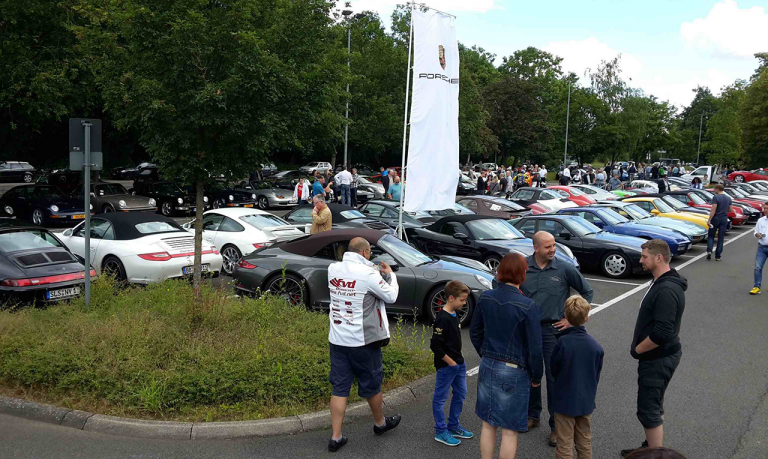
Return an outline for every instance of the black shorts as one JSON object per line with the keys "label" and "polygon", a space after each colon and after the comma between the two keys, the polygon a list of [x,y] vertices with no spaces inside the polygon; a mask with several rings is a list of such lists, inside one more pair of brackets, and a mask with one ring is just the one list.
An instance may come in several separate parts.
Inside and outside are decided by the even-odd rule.
{"label": "black shorts", "polygon": [[329,380],[333,387],[332,394],[339,397],[348,397],[354,378],[358,379],[358,395],[362,398],[367,399],[381,392],[383,377],[382,349],[378,347],[374,348],[368,347],[350,347],[338,346],[330,343],[330,357],[331,365]]}
{"label": "black shorts", "polygon": [[676,353],[656,360],[639,361],[638,372],[637,416],[643,427],[648,429],[657,427],[663,424],[663,404],[665,392],[681,358],[681,350]]}

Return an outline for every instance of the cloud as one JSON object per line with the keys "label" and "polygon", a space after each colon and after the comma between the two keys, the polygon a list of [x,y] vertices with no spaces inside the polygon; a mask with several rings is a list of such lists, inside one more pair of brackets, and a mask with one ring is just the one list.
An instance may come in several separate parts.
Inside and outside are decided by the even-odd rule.
{"label": "cloud", "polygon": [[[494,9],[501,8],[495,4],[495,0],[430,0],[427,5],[439,10],[453,12],[475,12],[484,13]],[[349,0],[352,8],[356,11],[368,10],[380,12],[385,11],[391,12],[397,4],[405,4],[405,0]],[[340,7],[344,7],[344,0],[340,0],[336,5]]]}
{"label": "cloud", "polygon": [[764,51],[768,41],[768,14],[764,8],[756,6],[750,8],[740,9],[735,0],[725,0],[714,5],[708,15],[704,18],[698,18],[690,22],[684,22],[680,28],[680,35],[687,45],[721,54],[742,58],[752,58],[754,53]]}
{"label": "cloud", "polygon": [[[563,58],[562,66],[565,71],[577,74],[585,84],[589,84],[589,78],[584,73],[588,69],[596,70],[602,60],[608,61],[616,57],[621,52],[612,48],[607,44],[594,37],[581,40],[551,42],[544,46],[543,50]],[[624,79],[635,78],[640,72],[642,65],[639,59],[627,53],[621,53],[621,68]],[[629,81],[630,85],[635,86]]]}

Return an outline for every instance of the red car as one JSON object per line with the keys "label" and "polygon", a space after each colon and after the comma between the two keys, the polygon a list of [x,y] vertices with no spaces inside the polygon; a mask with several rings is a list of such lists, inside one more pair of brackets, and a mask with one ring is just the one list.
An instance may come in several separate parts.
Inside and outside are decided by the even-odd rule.
{"label": "red car", "polygon": [[768,180],[768,169],[758,169],[751,171],[735,171],[727,175],[727,179],[734,182],[740,183],[753,181],[758,180]]}
{"label": "red car", "polygon": [[[705,190],[689,189],[691,190],[665,193],[681,201],[680,197],[687,199],[687,205],[692,207],[710,210],[712,206],[711,202],[712,194]],[[728,212],[728,218],[731,219],[733,226],[739,226],[744,224],[748,221],[749,216],[744,214],[738,206],[732,206],[733,211]]]}
{"label": "red car", "polygon": [[553,211],[554,210],[545,205],[541,203],[533,203],[527,206],[529,207],[527,208],[531,209],[533,215],[538,215],[548,213],[552,213]]}
{"label": "red car", "polygon": [[588,206],[596,203],[597,201],[579,190],[575,188],[568,186],[548,186],[547,188],[552,190],[556,190],[558,194],[567,199],[575,203],[580,206]]}
{"label": "red car", "polygon": [[757,210],[762,210],[763,201],[751,199],[748,198],[746,194],[737,189],[733,188],[725,188],[724,192],[730,196],[734,202],[737,202],[745,204]]}

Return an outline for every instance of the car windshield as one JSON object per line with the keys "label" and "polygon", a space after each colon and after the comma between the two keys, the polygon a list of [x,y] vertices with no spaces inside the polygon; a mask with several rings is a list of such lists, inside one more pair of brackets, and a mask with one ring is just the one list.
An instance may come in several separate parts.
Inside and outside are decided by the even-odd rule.
{"label": "car windshield", "polygon": [[629,221],[627,218],[622,216],[618,213],[603,209],[597,210],[597,214],[605,220],[612,225],[617,225],[625,223]]}
{"label": "car windshield", "polygon": [[582,218],[570,218],[564,221],[564,222],[569,229],[574,232],[578,236],[585,236],[590,234],[594,234],[602,232],[600,228]]}
{"label": "car windshield", "polygon": [[748,184],[741,184],[740,187],[742,189],[746,189],[748,193],[753,193],[760,191],[760,190],[752,185]]}
{"label": "car windshield", "polygon": [[741,190],[736,188],[734,188],[729,191],[732,191],[737,197],[741,198],[745,198],[749,195],[748,194]]}
{"label": "car windshield", "polygon": [[40,186],[33,188],[33,197],[38,199],[47,198],[60,199],[65,198],[66,194],[57,188],[53,186],[39,187]]}
{"label": "car windshield", "polygon": [[40,230],[30,230],[24,231],[8,232],[0,234],[0,250],[7,252],[12,252],[22,250],[33,250],[55,248],[59,248],[63,246],[50,234],[46,231]]}
{"label": "car windshield", "polygon": [[[492,203],[494,203],[500,206],[503,206],[507,208],[512,211],[520,211],[525,209],[525,208],[516,203],[510,201],[502,198],[494,198],[489,200]],[[492,206],[491,205],[491,210],[494,210]],[[506,208],[504,211],[508,211]]]}
{"label": "car windshield", "polygon": [[417,266],[431,262],[433,259],[400,240],[390,235],[386,235],[379,240],[377,244],[378,245],[396,258],[407,265],[412,266]]}
{"label": "car windshield", "polygon": [[358,176],[358,182],[363,184],[374,183],[367,179],[368,178]]}
{"label": "car windshield", "polygon": [[652,215],[637,205],[632,204],[622,207],[622,208],[626,213],[637,219],[643,219],[652,217]]}
{"label": "car windshield", "polygon": [[137,231],[142,234],[154,234],[159,233],[180,231],[184,231],[181,227],[174,223],[161,221],[155,221],[153,222],[147,222],[141,223],[134,225]]}
{"label": "car windshield", "polygon": [[680,210],[685,208],[688,207],[674,197],[666,197],[665,199],[664,197],[664,202],[668,204],[672,207],[677,210]]}
{"label": "car windshield", "polygon": [[690,193],[688,196],[694,204],[700,205],[705,204],[707,204],[707,201],[700,196],[699,194],[695,193]]}
{"label": "car windshield", "polygon": [[525,237],[515,228],[505,220],[497,219],[481,219],[467,222],[467,227],[470,229],[477,240],[506,240],[521,239]]}
{"label": "car windshield", "polygon": [[577,188],[587,193],[592,194],[599,194],[603,192],[603,190],[599,189],[599,188],[588,185],[583,185]]}
{"label": "car windshield", "polygon": [[762,191],[768,191],[768,186],[762,183],[752,183],[750,185]]}
{"label": "car windshield", "polygon": [[183,194],[183,192],[179,186],[173,183],[161,183],[155,185],[155,189],[157,193],[164,194],[168,195]]}
{"label": "car windshield", "polygon": [[268,214],[253,214],[249,215],[243,216],[238,219],[262,231],[265,228],[278,226],[289,225],[289,223],[275,216]]}
{"label": "car windshield", "polygon": [[348,220],[356,219],[361,218],[365,218],[365,215],[356,210],[346,210],[340,212],[340,215],[344,218]]}
{"label": "car windshield", "polygon": [[119,184],[112,183],[108,184],[96,185],[94,188],[96,195],[101,196],[107,196],[114,195],[127,194],[126,188]]}
{"label": "car windshield", "polygon": [[664,201],[661,199],[656,199],[653,201],[658,210],[663,213],[668,213],[675,212],[675,210]]}
{"label": "car windshield", "polygon": [[275,185],[271,183],[267,182],[250,182],[250,186],[251,188],[259,190],[264,189],[269,189],[274,187]]}
{"label": "car windshield", "polygon": [[575,188],[570,188],[569,191],[570,194],[574,196],[582,196],[583,194],[581,191]]}

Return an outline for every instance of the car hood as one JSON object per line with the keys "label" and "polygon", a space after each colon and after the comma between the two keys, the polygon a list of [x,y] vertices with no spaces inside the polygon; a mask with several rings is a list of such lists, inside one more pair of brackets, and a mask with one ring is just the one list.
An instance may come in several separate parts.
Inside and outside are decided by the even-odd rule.
{"label": "car hood", "polygon": [[647,241],[637,237],[615,234],[603,231],[602,232],[587,236],[595,240],[619,246],[623,248],[636,251],[641,253],[641,245]]}
{"label": "car hood", "polygon": [[473,267],[472,260],[466,260],[459,257],[441,257],[434,262],[418,267],[419,269],[437,271],[445,271],[446,275],[450,277],[450,272],[460,272],[473,275],[479,275],[490,281],[493,281],[493,275],[485,269],[481,269]]}
{"label": "car hood", "polygon": [[706,234],[706,230],[698,225],[686,221],[660,217],[651,217],[642,220],[642,223],[661,227],[672,228],[683,232],[687,234],[693,235]]}
{"label": "car hood", "polygon": [[115,195],[103,196],[98,197],[116,203],[121,200],[125,201],[127,207],[145,207],[149,205],[149,200],[150,198],[142,196],[136,196],[128,194],[119,194]]}
{"label": "car hood", "polygon": [[59,209],[60,212],[77,211],[84,211],[84,201],[80,199],[63,197],[63,198],[44,199],[37,202],[42,206],[49,207],[52,205],[56,205]]}
{"label": "car hood", "polygon": [[[674,231],[672,230],[660,230],[660,226],[651,225],[634,222],[629,222],[622,225],[616,225],[619,227],[630,228],[636,231],[640,231],[644,232],[649,235],[655,235],[665,237],[670,237],[667,231]],[[686,237],[682,235],[676,234],[675,233],[674,238],[681,241]]]}

